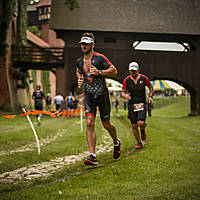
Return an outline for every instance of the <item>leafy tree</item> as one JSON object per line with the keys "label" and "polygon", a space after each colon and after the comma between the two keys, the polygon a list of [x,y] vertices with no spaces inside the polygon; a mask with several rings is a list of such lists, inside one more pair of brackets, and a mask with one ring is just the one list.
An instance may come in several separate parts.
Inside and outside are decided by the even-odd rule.
{"label": "leafy tree", "polygon": [[79,8],[80,6],[79,1],[77,0],[65,0],[65,5],[67,5],[68,6],[70,10],[74,10],[75,8]]}
{"label": "leafy tree", "polygon": [[27,27],[28,30],[34,34],[41,38],[41,32],[38,27],[39,26],[31,26]]}
{"label": "leafy tree", "polygon": [[15,10],[16,4],[15,0],[8,0],[6,1],[0,1],[0,55],[1,55],[5,54],[7,45],[6,43],[6,39],[9,25],[11,20],[13,16],[13,14]]}

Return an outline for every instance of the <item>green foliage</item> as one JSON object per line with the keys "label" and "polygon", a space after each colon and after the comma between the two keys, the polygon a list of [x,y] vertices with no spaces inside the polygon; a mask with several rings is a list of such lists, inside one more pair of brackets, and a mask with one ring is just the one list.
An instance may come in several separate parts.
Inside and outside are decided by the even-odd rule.
{"label": "green foliage", "polygon": [[41,78],[42,86],[44,94],[46,95],[46,94],[51,92],[50,89],[50,71],[42,70],[41,74],[42,72]]}
{"label": "green foliage", "polygon": [[[200,200],[200,159],[199,155],[200,149],[200,116],[188,117],[189,102],[190,98],[184,97],[171,98],[155,99],[155,103],[160,102],[159,107],[155,107],[152,113],[152,117],[147,118],[147,138],[143,150],[136,151],[134,148],[136,143],[131,130],[131,126],[127,115],[127,111],[119,110],[120,117],[113,112],[111,119],[112,123],[115,124],[118,134],[122,142],[122,155],[119,161],[112,160],[112,151],[105,151],[97,154],[99,163],[98,167],[88,167],[84,166],[82,160],[67,165],[61,170],[59,163],[54,163],[58,170],[51,176],[43,178],[37,178],[34,180],[22,180],[21,182],[7,183],[0,183],[0,199],[18,199],[22,200],[29,199],[62,199],[71,200],[75,199],[84,200],[88,199],[103,200],[118,200],[122,199],[131,200]],[[1,155],[0,169],[1,173],[10,171],[16,169],[26,170],[26,166],[47,162],[60,157],[60,163],[64,162],[65,156],[70,155],[77,155],[88,150],[85,134],[80,132],[80,118],[51,118],[43,115],[41,126],[36,128],[40,140],[56,137],[56,139],[41,147],[41,155],[38,157],[34,137],[29,125],[25,117],[19,116],[13,119],[0,118],[0,152],[5,151],[10,151],[17,148],[22,150],[22,146],[32,144],[33,150],[15,153],[8,155]],[[99,116],[97,116],[95,125],[97,137],[97,145],[104,144],[105,138],[109,138],[110,146],[112,150],[112,140],[107,136],[109,135],[102,126]],[[36,124],[35,116],[30,116],[34,124]],[[55,137],[58,132],[62,132],[64,134]],[[85,131],[85,121],[84,123],[84,133]]]}
{"label": "green foliage", "polygon": [[19,44],[23,46],[26,44],[27,40],[26,36],[27,22],[27,12],[28,0],[19,0],[18,9],[18,15],[19,17],[17,19],[18,32]]}
{"label": "green foliage", "polygon": [[1,55],[5,54],[7,45],[6,43],[6,39],[9,25],[11,20],[13,16],[14,11],[16,6],[16,0],[8,0],[4,1],[0,1],[0,55]]}
{"label": "green foliage", "polygon": [[41,38],[41,32],[38,28],[38,26],[29,26],[27,29],[34,34]]}
{"label": "green foliage", "polygon": [[[9,25],[13,16],[15,12],[16,4],[16,0],[7,0],[5,1],[1,1],[0,4],[0,55],[5,54],[7,45],[6,43],[6,39]],[[19,0],[18,3],[17,24],[18,36],[19,44],[21,45],[25,45],[26,43],[26,37],[27,19],[27,14],[26,9],[27,11],[28,0]]]}
{"label": "green foliage", "polygon": [[33,86],[34,90],[36,90],[37,82],[37,70],[32,70],[32,74]]}
{"label": "green foliage", "polygon": [[65,5],[67,5],[70,10],[74,10],[76,8],[80,8],[80,5],[78,0],[65,0]]}

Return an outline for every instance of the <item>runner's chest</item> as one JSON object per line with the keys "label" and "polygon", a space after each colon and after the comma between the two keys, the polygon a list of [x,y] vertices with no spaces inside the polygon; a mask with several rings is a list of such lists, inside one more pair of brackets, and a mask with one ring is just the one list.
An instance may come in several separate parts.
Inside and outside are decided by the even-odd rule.
{"label": "runner's chest", "polygon": [[134,93],[143,92],[145,88],[145,80],[143,78],[139,78],[141,79],[138,79],[137,83],[134,83],[134,81],[130,79],[128,80],[127,85],[127,89],[132,93],[133,92]]}

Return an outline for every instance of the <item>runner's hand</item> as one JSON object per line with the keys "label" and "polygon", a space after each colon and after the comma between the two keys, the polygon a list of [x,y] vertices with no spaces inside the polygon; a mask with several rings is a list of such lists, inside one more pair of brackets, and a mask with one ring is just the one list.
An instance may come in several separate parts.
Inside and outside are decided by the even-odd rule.
{"label": "runner's hand", "polygon": [[131,95],[129,94],[125,94],[125,98],[128,102],[131,98]]}
{"label": "runner's hand", "polygon": [[95,66],[91,65],[90,70],[89,74],[90,73],[92,75],[98,76],[98,70]]}
{"label": "runner's hand", "polygon": [[78,79],[78,88],[79,88],[83,85],[84,81],[83,75],[81,75]]}
{"label": "runner's hand", "polygon": [[153,98],[149,97],[149,102],[153,107],[154,103]]}

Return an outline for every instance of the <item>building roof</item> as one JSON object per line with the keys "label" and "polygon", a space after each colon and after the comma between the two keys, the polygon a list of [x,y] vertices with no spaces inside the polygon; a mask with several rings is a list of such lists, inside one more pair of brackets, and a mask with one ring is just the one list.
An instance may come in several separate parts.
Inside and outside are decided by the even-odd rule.
{"label": "building roof", "polygon": [[60,1],[56,0],[52,0],[52,9],[50,23],[50,27],[54,29],[71,30],[109,31],[112,32],[148,33],[187,34],[200,34],[200,1],[198,0],[189,1],[183,0],[119,0],[89,0],[79,1],[81,7],[72,11],[64,4],[64,0]]}
{"label": "building roof", "polygon": [[30,11],[37,11],[37,10],[34,5],[28,5],[27,8],[28,13]]}
{"label": "building roof", "polygon": [[35,6],[36,8],[44,6],[48,6],[51,5],[51,0],[42,0],[37,4]]}
{"label": "building roof", "polygon": [[49,44],[34,34],[28,30],[26,32],[27,36],[27,40],[38,46],[42,48],[48,48],[51,46]]}

